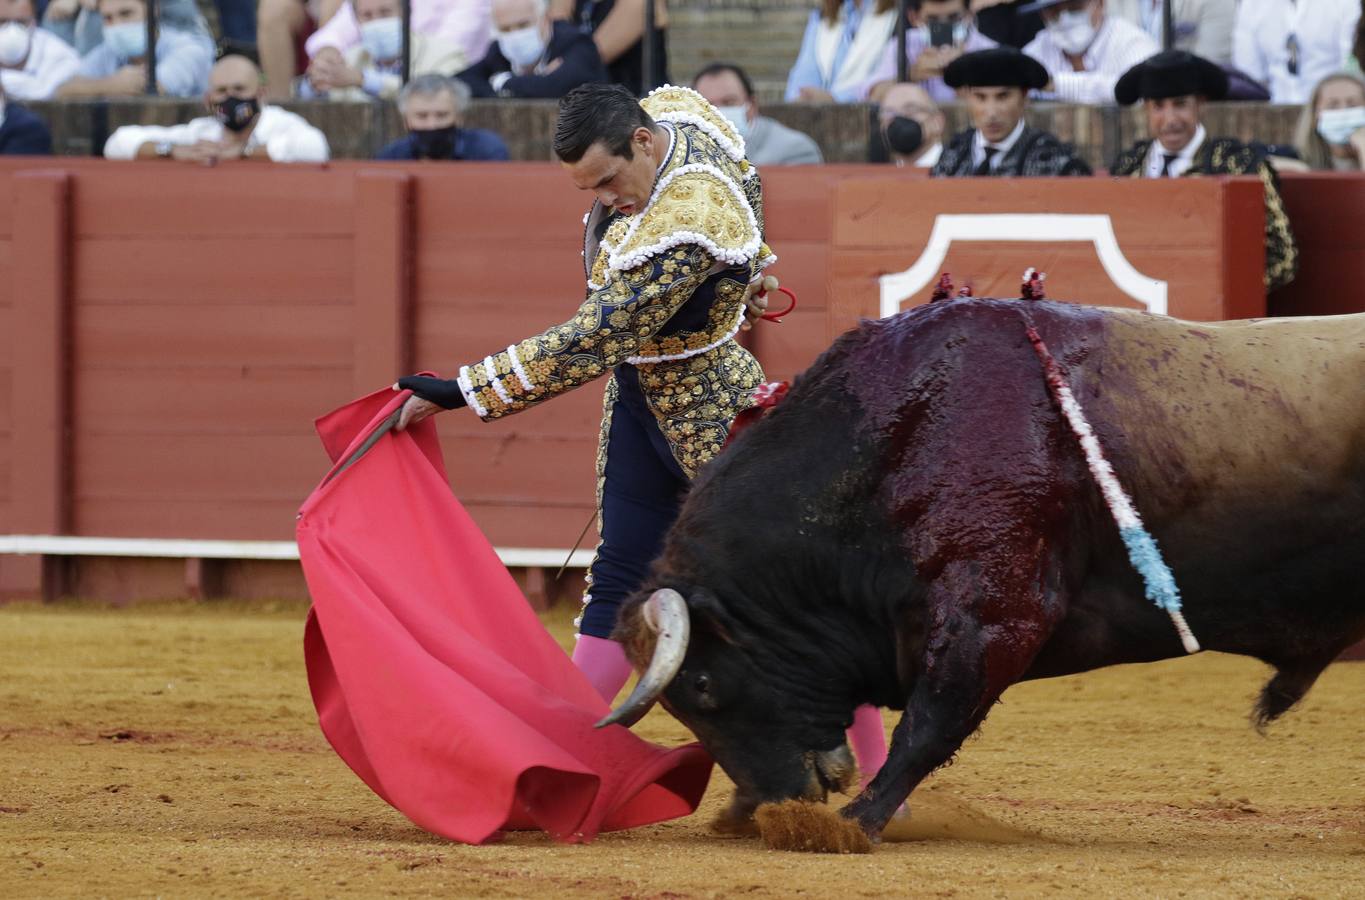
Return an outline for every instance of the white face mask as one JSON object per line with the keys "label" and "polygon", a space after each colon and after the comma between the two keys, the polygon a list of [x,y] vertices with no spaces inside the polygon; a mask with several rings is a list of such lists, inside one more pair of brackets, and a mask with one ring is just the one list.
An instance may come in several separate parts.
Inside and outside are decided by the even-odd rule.
{"label": "white face mask", "polygon": [[29,54],[32,32],[28,25],[15,21],[10,21],[0,26],[0,65],[8,67],[17,67],[25,61]]}
{"label": "white face mask", "polygon": [[738,105],[734,106],[716,106],[717,111],[733,125],[741,138],[747,137],[749,126],[747,105]]}
{"label": "white face mask", "polygon": [[1089,10],[1072,11],[1068,10],[1060,13],[1057,19],[1046,24],[1048,32],[1063,51],[1074,56],[1080,56],[1092,44],[1096,36],[1096,30],[1091,21],[1091,15]]}
{"label": "white face mask", "polygon": [[402,23],[400,17],[386,17],[360,23],[359,28],[361,43],[371,59],[378,61],[390,61],[400,58],[402,51]]}
{"label": "white face mask", "polygon": [[1317,121],[1317,131],[1327,143],[1340,146],[1349,144],[1352,133],[1365,127],[1365,106],[1352,107],[1326,110],[1319,113]]}
{"label": "white face mask", "polygon": [[145,21],[127,22],[103,28],[103,40],[120,60],[128,60],[145,56],[147,50]]}
{"label": "white face mask", "polygon": [[498,33],[497,41],[499,49],[509,63],[518,68],[525,69],[539,61],[545,50],[545,43],[541,36],[539,25],[531,25],[524,28]]}

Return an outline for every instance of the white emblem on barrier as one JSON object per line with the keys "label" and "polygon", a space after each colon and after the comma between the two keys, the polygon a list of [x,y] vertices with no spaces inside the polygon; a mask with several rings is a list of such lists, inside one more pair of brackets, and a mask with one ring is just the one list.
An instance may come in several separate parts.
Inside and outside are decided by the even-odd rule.
{"label": "white emblem on barrier", "polygon": [[942,214],[936,216],[927,245],[921,255],[908,270],[880,277],[880,315],[884,317],[898,313],[902,303],[932,283],[939,275],[950,246],[955,241],[984,242],[1031,242],[1084,241],[1092,243],[1105,271],[1117,287],[1153,313],[1167,314],[1167,282],[1144,276],[1127,260],[1119,246],[1109,216],[1101,214]]}

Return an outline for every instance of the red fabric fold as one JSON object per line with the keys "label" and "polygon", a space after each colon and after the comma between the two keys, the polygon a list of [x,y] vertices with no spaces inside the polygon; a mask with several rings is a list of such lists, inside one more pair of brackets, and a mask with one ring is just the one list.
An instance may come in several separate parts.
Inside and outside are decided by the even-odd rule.
{"label": "red fabric fold", "polygon": [[[465,843],[483,843],[510,829],[540,829],[565,842],[589,841],[600,832],[634,827],[690,814],[702,799],[712,762],[698,744],[669,750],[643,741],[621,726],[593,729],[608,708],[540,623],[494,551],[449,489],[433,424],[429,419],[402,433],[389,433],[349,467],[335,466],[298,513],[297,540],[313,603],[305,629],[305,656],[310,687],[323,732],[339,755],[378,795],[428,831]],[[384,389],[319,419],[318,432],[334,463],[347,459],[407,396]]]}

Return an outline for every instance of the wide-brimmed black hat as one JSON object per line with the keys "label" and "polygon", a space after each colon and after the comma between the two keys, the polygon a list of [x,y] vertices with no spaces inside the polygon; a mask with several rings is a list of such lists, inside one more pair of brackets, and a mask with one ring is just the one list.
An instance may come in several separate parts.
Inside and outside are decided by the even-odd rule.
{"label": "wide-brimmed black hat", "polygon": [[1211,61],[1182,50],[1167,50],[1159,53],[1132,67],[1120,77],[1115,86],[1115,98],[1119,104],[1130,105],[1141,99],[1162,99],[1181,96],[1194,95],[1216,100],[1224,98],[1228,93],[1229,78],[1222,68]]}
{"label": "wide-brimmed black hat", "polygon": [[998,47],[963,54],[949,64],[945,69],[942,77],[945,83],[951,88],[970,87],[1019,87],[1025,89],[1043,89],[1050,80],[1049,73],[1042,64],[1018,50],[1010,47]]}

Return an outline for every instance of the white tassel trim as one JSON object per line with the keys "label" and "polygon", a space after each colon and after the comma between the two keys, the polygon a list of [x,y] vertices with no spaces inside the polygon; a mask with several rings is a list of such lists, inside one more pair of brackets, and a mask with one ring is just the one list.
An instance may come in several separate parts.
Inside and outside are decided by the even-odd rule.
{"label": "white tassel trim", "polygon": [[625,361],[631,365],[652,364],[676,361],[703,354],[717,348],[735,336],[742,326],[745,317],[746,307],[741,304],[736,322],[724,336],[703,347],[684,351],[678,354],[671,354],[652,357],[638,356],[628,357]]}
{"label": "white tassel trim", "polygon": [[[695,125],[700,128],[721,146],[736,163],[744,159],[746,147],[744,139],[729,121],[717,111],[715,116],[724,124],[718,125],[697,114],[681,110],[670,110],[650,115],[658,122],[681,122]],[[642,104],[657,94],[668,92],[680,92],[686,95],[690,95],[698,102],[714,109],[713,105],[694,89],[685,86],[663,85],[647,94]]]}
{"label": "white tassel trim", "polygon": [[507,351],[514,374],[516,375],[525,392],[530,393],[534,391],[534,385],[527,374],[519,357],[516,344],[508,346]]}
{"label": "white tassel trim", "polygon": [[484,419],[487,415],[487,411],[478,400],[473,389],[468,366],[462,366],[457,377],[457,385],[465,399],[468,406],[477,416]]}
{"label": "white tassel trim", "polygon": [[627,247],[655,201],[677,177],[695,173],[706,173],[718,178],[728,189],[745,214],[752,236],[739,249],[722,249],[712,238],[693,232],[675,232],[652,245],[635,250],[624,256],[619,255],[616,248],[603,244],[608,251],[608,266],[612,272],[629,270],[662,252],[683,243],[697,243],[704,247],[718,260],[734,265],[749,262],[753,259],[762,243],[756,218],[741,189],[713,165],[702,163],[691,163],[675,169],[659,182],[646,207],[631,223],[619,246]]}
{"label": "white tassel trim", "polygon": [[486,370],[489,382],[495,393],[504,404],[510,406],[512,403],[512,398],[503,385],[500,383],[493,360],[491,355],[484,359],[483,364]]}

